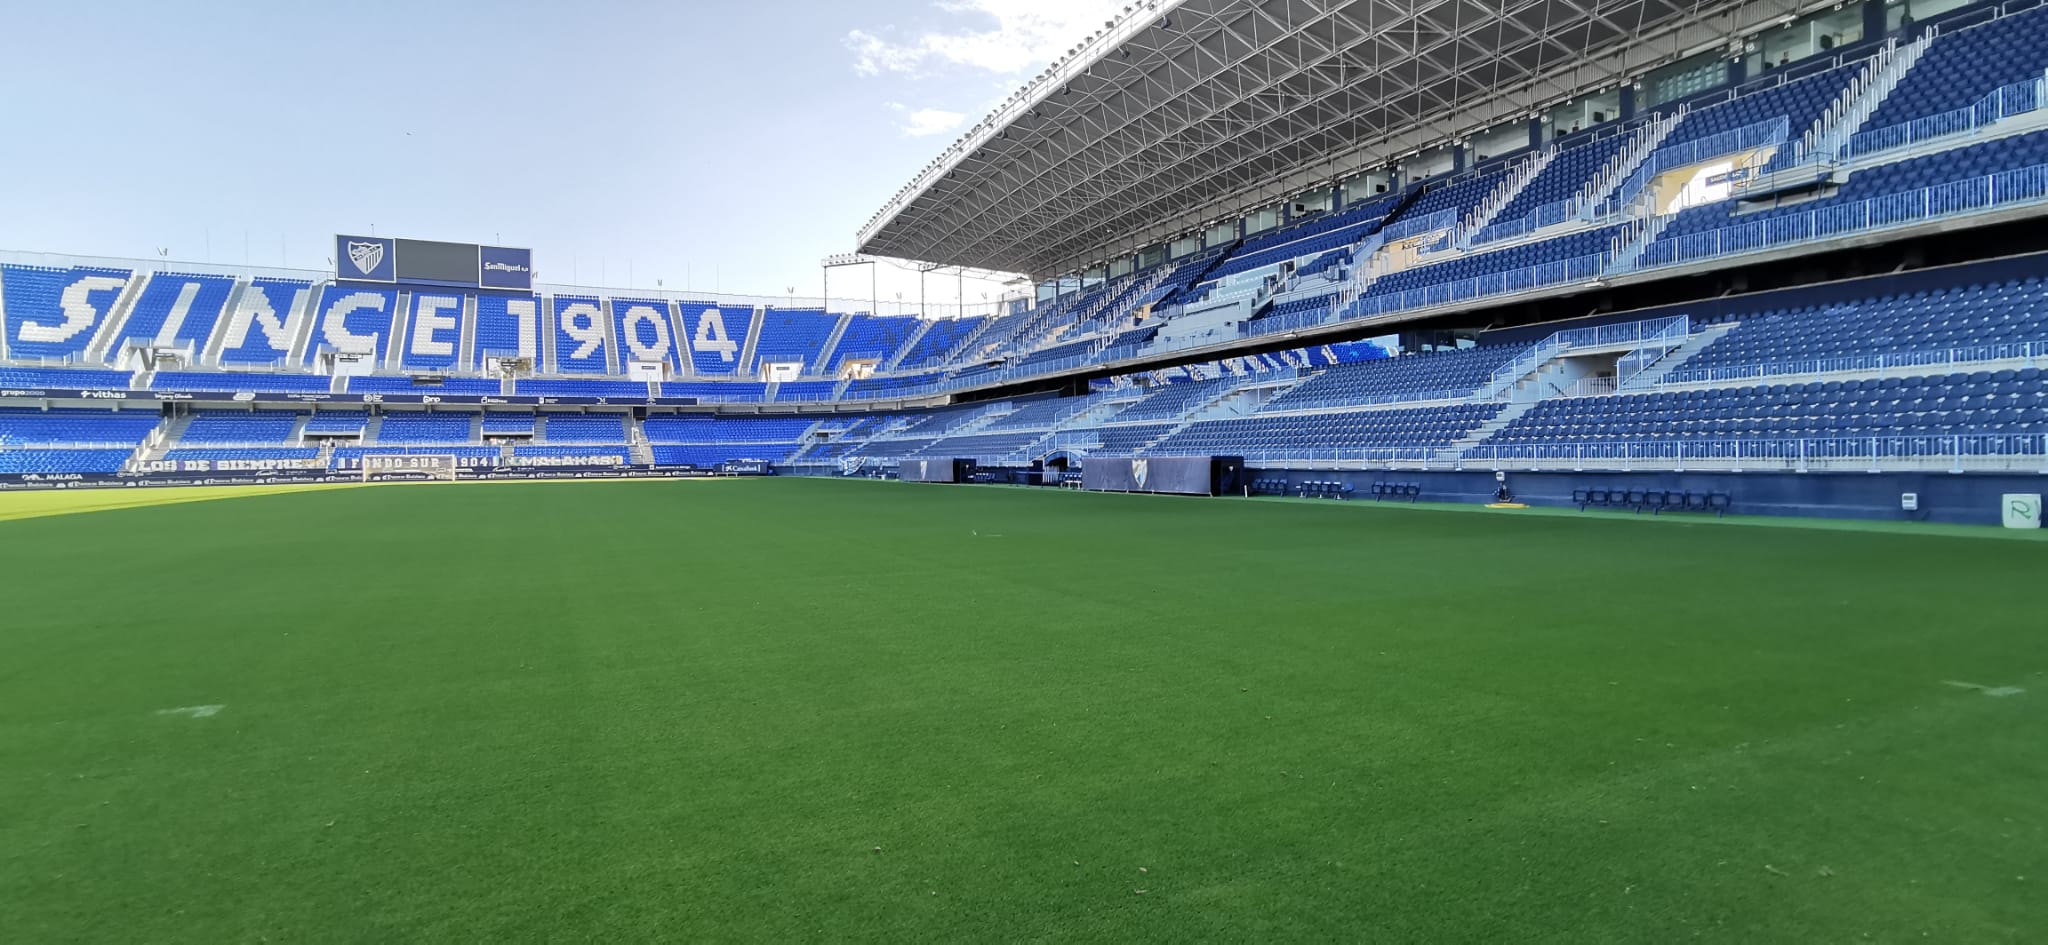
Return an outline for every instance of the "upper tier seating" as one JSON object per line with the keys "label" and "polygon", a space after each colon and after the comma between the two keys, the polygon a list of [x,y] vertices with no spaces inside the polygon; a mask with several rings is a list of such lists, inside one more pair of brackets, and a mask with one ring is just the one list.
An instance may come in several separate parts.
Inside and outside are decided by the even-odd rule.
{"label": "upper tier seating", "polygon": [[837,325],[839,316],[815,309],[783,309],[769,308],[764,315],[756,350],[756,358],[759,363],[800,362],[808,371],[819,367],[823,345]]}
{"label": "upper tier seating", "polygon": [[1673,129],[1660,150],[1691,143],[1707,137],[1784,117],[1788,120],[1788,138],[1795,139],[1805,133],[1862,70],[1862,60],[1790,80],[1778,85],[1742,94],[1722,103],[1692,111]]}
{"label": "upper tier seating", "polygon": [[[9,356],[20,359],[76,359],[85,354],[119,298],[129,285],[131,270],[93,267],[59,268],[9,265],[0,266],[0,308],[6,313],[4,326]],[[83,322],[66,310],[66,300],[80,304],[91,314]]]}
{"label": "upper tier seating", "polygon": [[954,319],[944,319],[935,321],[903,357],[899,368],[905,371],[936,364],[989,319],[985,316],[970,316]]}
{"label": "upper tier seating", "polygon": [[1998,88],[2042,75],[2048,68],[2048,7],[2039,6],[1966,29],[1938,36],[1863,127],[1867,129],[1880,129],[1971,105]]}
{"label": "upper tier seating", "polygon": [[[1720,236],[1712,248],[1724,254],[1765,246],[1771,240],[1801,239],[1812,234],[1814,221],[1846,231],[1865,217],[1820,217],[1817,213],[1887,195],[1904,194],[1932,186],[1975,179],[2048,161],[2048,130],[1980,142],[1955,149],[1855,170],[1836,192],[1826,197],[1773,208],[1739,212],[1735,200],[1709,204],[1682,210],[1642,255],[1643,262],[1654,265],[1676,260],[1678,252],[1693,250],[1692,244],[1677,245],[1682,238],[1737,226]],[[1986,191],[1967,188],[1935,198],[1938,209],[1944,201],[1964,208]],[[2013,180],[2010,191],[2037,185],[2027,180]],[[1881,219],[1886,215],[1881,207],[1872,217]],[[1906,209],[1917,209],[1921,203],[1915,199]]]}
{"label": "upper tier seating", "polygon": [[1628,144],[1629,136],[1625,134],[1611,134],[1599,140],[1567,146],[1492,218],[1495,223],[1502,223],[1521,220],[1545,205],[1573,199],[1589,184],[1596,173]]}
{"label": "upper tier seating", "polygon": [[[124,344],[130,343],[158,347],[184,347],[196,353],[204,348],[225,308],[236,281],[230,276],[165,272],[152,275],[135,302],[110,351],[117,353]],[[171,319],[181,300],[188,298],[179,321],[173,324]]]}
{"label": "upper tier seating", "polygon": [[1494,163],[1483,170],[1454,176],[1450,179],[1425,182],[1423,193],[1400,216],[1395,223],[1417,220],[1442,211],[1455,211],[1460,218],[1469,213],[1478,203],[1503,184],[1513,160]]}
{"label": "upper tier seating", "polygon": [[861,314],[852,317],[834,350],[829,364],[825,366],[824,373],[834,373],[842,362],[850,360],[868,360],[885,361],[896,353],[916,329],[921,320],[913,316],[885,317]]}
{"label": "upper tier seating", "polygon": [[1488,251],[1475,252],[1434,262],[1437,254],[1423,256],[1420,264],[1376,279],[1367,288],[1366,297],[1387,296],[1410,290],[1451,283],[1472,278],[1599,255],[1609,251],[1622,226],[1614,225]]}

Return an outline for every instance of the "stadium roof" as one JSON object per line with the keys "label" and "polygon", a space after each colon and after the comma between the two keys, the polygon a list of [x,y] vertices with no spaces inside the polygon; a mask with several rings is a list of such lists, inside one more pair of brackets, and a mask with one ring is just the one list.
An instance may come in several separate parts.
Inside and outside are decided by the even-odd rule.
{"label": "stadium roof", "polygon": [[1637,79],[1650,69],[1831,4],[1825,0],[1140,0],[1007,101],[918,175],[859,231],[861,252],[1044,276],[1071,271],[1387,162],[1445,139],[1535,114],[1544,105]]}

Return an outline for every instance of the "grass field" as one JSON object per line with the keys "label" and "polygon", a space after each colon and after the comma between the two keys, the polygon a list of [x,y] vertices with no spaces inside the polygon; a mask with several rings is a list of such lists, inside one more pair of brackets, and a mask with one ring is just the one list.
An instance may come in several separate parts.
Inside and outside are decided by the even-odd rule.
{"label": "grass field", "polygon": [[765,480],[378,487],[244,497],[0,522],[0,942],[480,942],[2041,942],[2048,925],[2048,543],[1966,537],[1231,500],[1188,500],[851,482]]}

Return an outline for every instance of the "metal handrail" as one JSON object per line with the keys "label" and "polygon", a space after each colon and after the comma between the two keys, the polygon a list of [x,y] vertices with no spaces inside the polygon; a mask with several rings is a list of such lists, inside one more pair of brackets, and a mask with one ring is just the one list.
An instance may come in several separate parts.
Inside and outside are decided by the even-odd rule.
{"label": "metal handrail", "polygon": [[1756,379],[1770,377],[1855,372],[1883,372],[1906,369],[1905,373],[1924,374],[1923,368],[2005,361],[2025,361],[2030,363],[2048,361],[2048,340],[1963,347],[1778,361],[1739,365],[1678,368],[1659,381],[1661,386]]}
{"label": "metal handrail", "polygon": [[2048,98],[2048,74],[1992,90],[1972,105],[1877,129],[1857,133],[1849,138],[1843,149],[1843,157],[1859,157],[1947,137],[1971,133],[1996,122],[2038,110]]}
{"label": "metal handrail", "polygon": [[1728,226],[1709,231],[1652,241],[1631,259],[1618,260],[1616,271],[1633,271],[1678,265],[1702,259],[1750,253],[1831,238],[1853,232],[1863,232],[1985,211],[1990,208],[2034,204],[2048,200],[2048,164],[2041,164],[1849,203]]}

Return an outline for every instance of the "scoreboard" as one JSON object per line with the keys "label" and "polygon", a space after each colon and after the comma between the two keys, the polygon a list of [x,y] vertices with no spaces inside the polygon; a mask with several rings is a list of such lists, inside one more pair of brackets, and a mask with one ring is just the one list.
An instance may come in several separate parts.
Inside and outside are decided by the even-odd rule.
{"label": "scoreboard", "polygon": [[533,287],[532,251],[528,249],[383,237],[337,235],[335,262],[337,279],[344,282],[397,283],[464,288],[498,289],[528,291]]}

